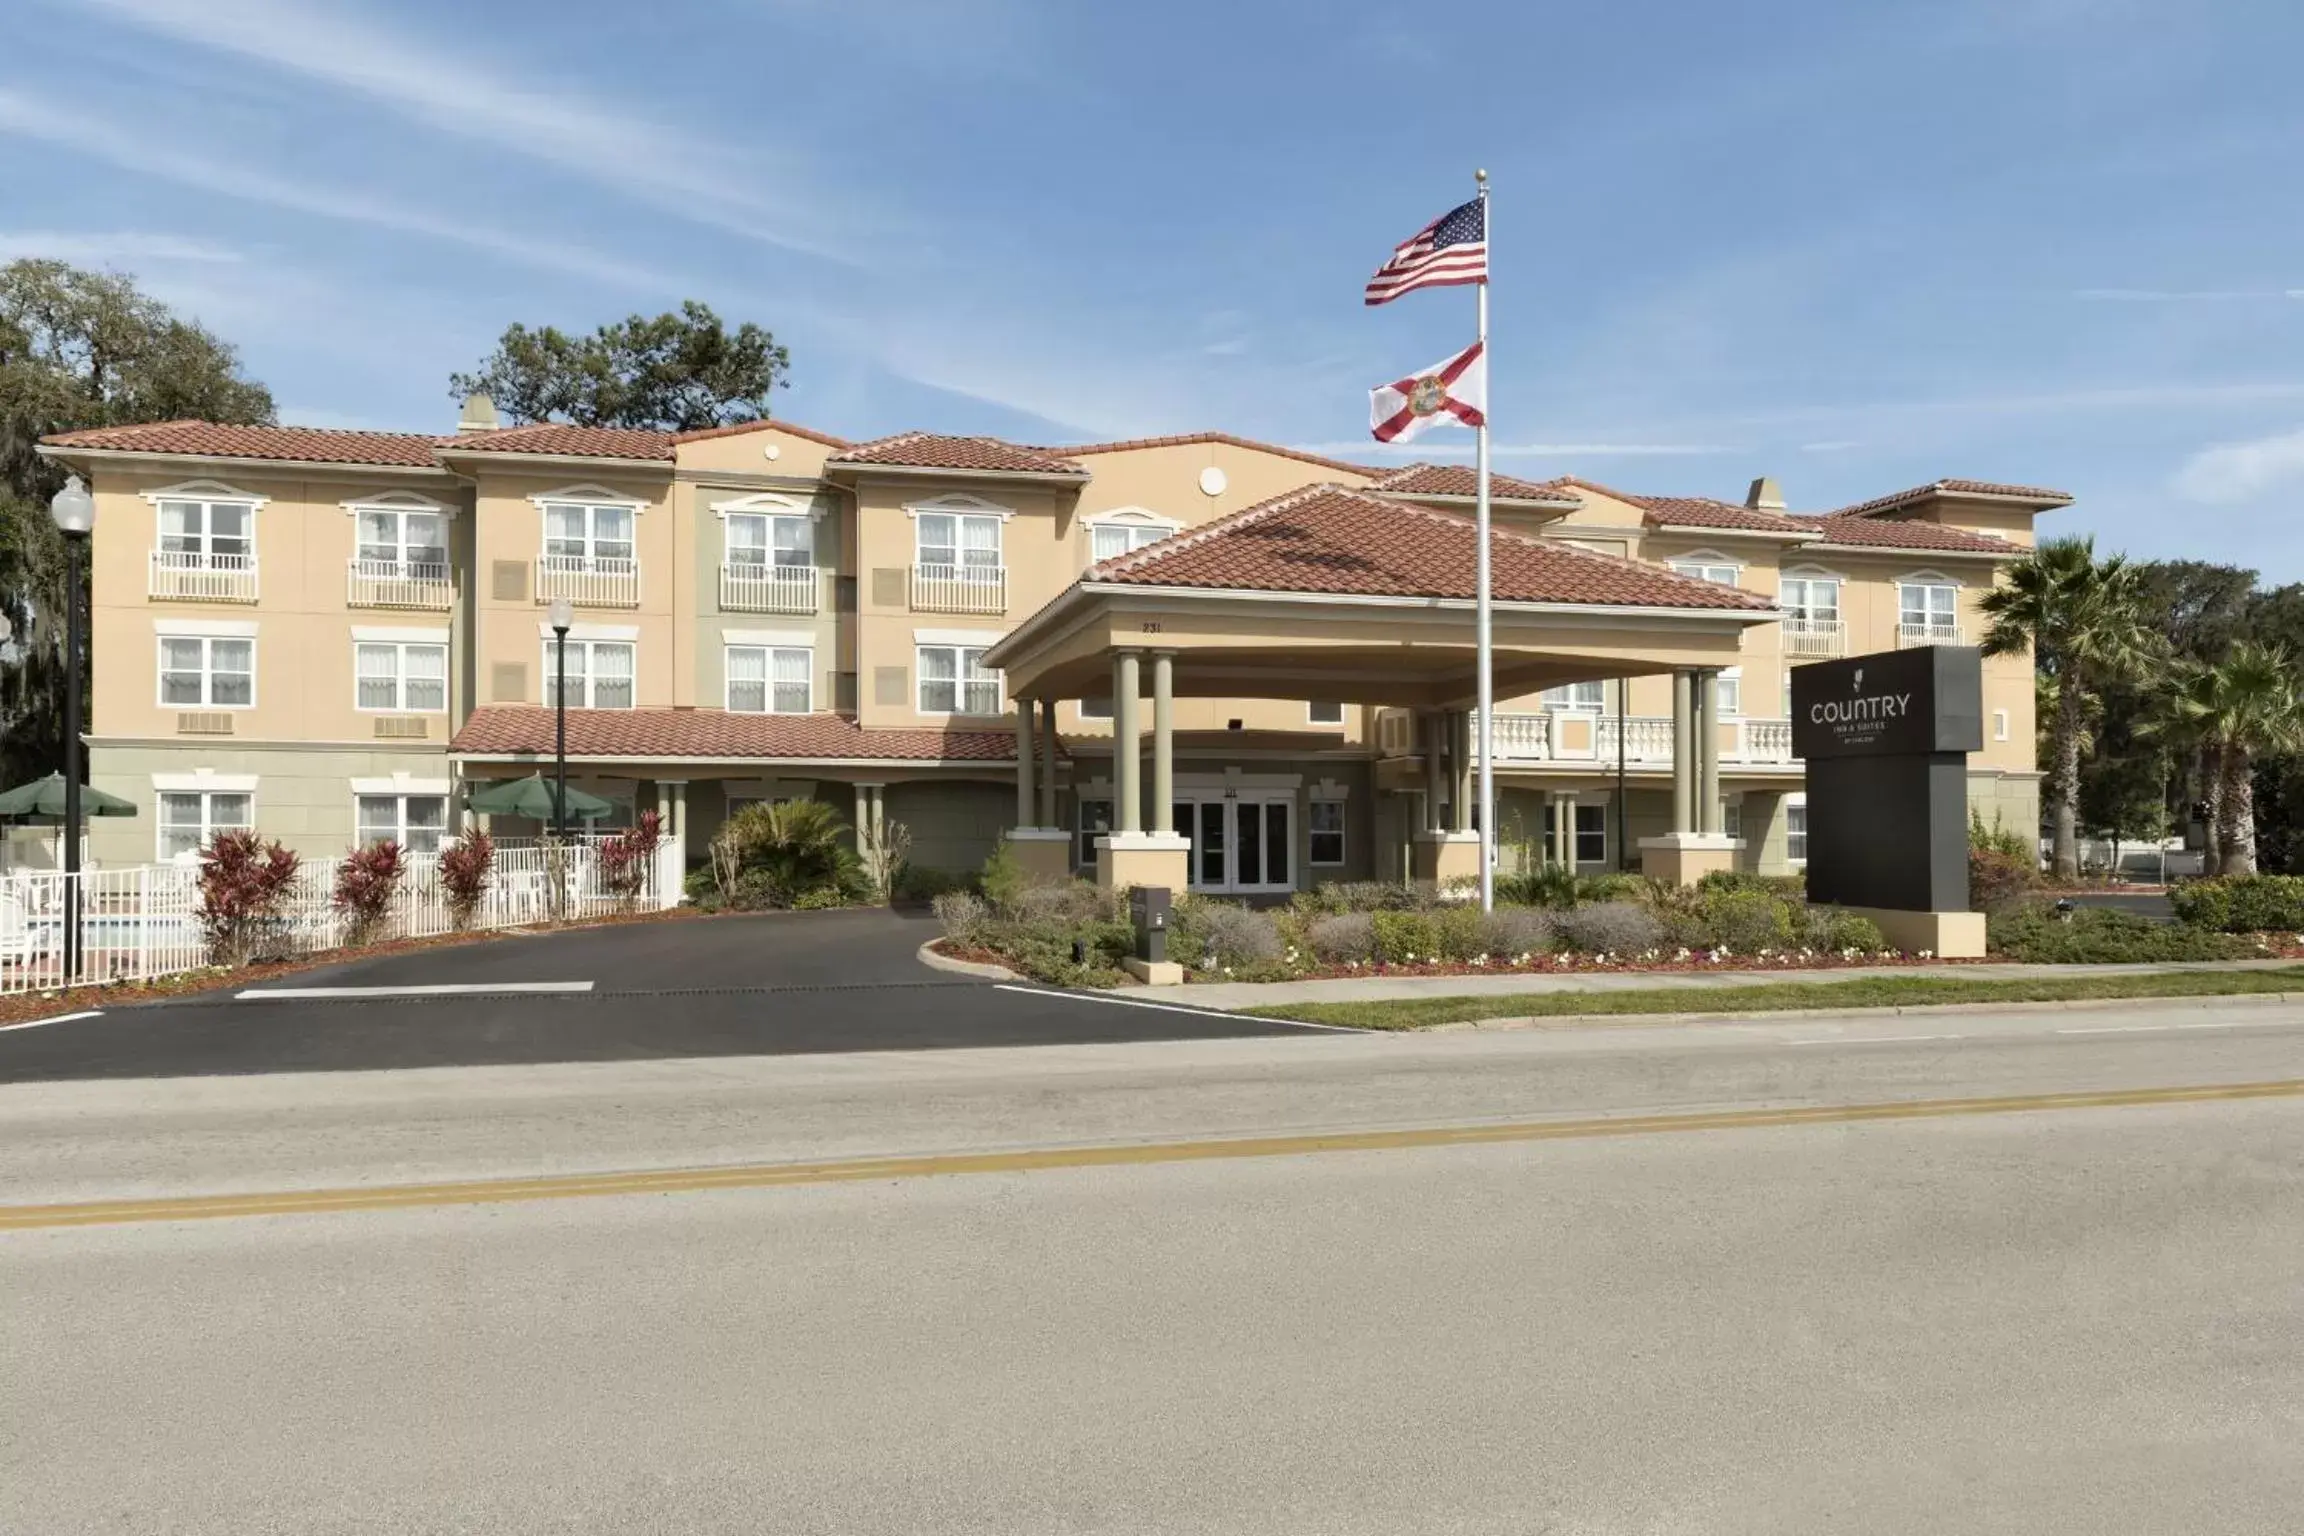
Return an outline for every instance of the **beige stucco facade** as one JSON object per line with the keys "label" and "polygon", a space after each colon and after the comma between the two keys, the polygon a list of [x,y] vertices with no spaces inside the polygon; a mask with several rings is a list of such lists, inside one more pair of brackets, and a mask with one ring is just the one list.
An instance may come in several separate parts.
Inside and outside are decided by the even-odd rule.
{"label": "beige stucco facade", "polygon": [[[1228,852],[1229,882],[1254,891],[1331,879],[1409,878],[1453,788],[1435,798],[1422,756],[1428,722],[1472,704],[1468,613],[1448,607],[1324,609],[1253,592],[1189,603],[1152,594],[1105,603],[1012,656],[992,692],[932,707],[923,665],[1001,644],[1042,611],[1075,601],[1102,527],[1136,543],[1188,533],[1316,482],[1379,490],[1387,472],[1212,434],[1074,449],[1056,469],[994,470],[858,462],[847,444],[797,426],[765,424],[671,440],[652,454],[516,451],[511,436],[443,437],[430,464],[321,462],[124,448],[50,447],[95,488],[91,782],[140,805],[140,819],[97,821],[89,847],[106,864],[153,858],[161,785],[250,783],[257,826],[313,857],[341,853],[356,837],[355,786],[433,789],[535,770],[537,755],[449,749],[476,710],[547,703],[553,664],[547,601],[555,581],[574,598],[572,642],[630,649],[630,708],[706,717],[731,708],[729,652],[808,653],[806,709],[872,733],[1013,732],[1018,692],[1054,701],[1061,745],[1028,814],[1017,811],[1014,757],[725,757],[639,750],[586,758],[570,774],[645,810],[678,785],[691,859],[733,802],[807,794],[852,813],[867,799],[912,830],[917,862],[956,871],[976,866],[1014,827],[1040,828],[1033,857],[1080,867],[1117,792],[1110,696],[1116,650],[1164,651],[1172,663],[1173,809],[1145,808],[1147,834],[1190,833],[1195,884],[1215,815],[1235,839],[1255,829],[1259,863]],[[1796,868],[1801,777],[1783,717],[1794,652],[1783,624],[1535,611],[1498,615],[1498,830],[1510,863],[1568,856],[1591,868],[1637,864],[1639,844],[1672,830],[1671,761],[1654,750],[1679,670],[1722,674],[1718,788],[1746,869]],[[1954,588],[1956,637],[1970,642],[2004,552],[1838,546],[1813,532],[1674,525],[1642,499],[1576,480],[1566,490],[1499,499],[1498,526],[1636,561],[1700,571],[1774,604],[1789,577],[1833,584],[1840,655],[1897,647],[1905,585]],[[1985,660],[1986,743],[1972,761],[1971,798],[1985,820],[2029,828],[2039,815],[2030,658]],[[254,568],[187,582],[162,570],[158,504],[171,496],[250,507]],[[444,518],[447,572],[419,595],[358,577],[359,508],[433,512]],[[187,705],[161,699],[161,641],[249,641],[254,663],[247,702]],[[630,570],[546,570],[546,506],[626,508]],[[362,644],[445,648],[443,694],[426,708],[363,708],[356,657]],[[2030,545],[2035,510],[2008,499],[1944,494],[1899,505],[1895,518]],[[766,579],[731,556],[730,518],[800,519],[806,572]],[[996,549],[997,580],[945,580],[923,558],[922,517],[959,519]],[[1469,516],[1464,496],[1396,496]]]}

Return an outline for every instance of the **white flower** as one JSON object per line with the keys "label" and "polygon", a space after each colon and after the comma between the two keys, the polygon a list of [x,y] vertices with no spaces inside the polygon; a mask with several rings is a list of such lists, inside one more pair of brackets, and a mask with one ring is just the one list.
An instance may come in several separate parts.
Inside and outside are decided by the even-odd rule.
{"label": "white flower", "polygon": [[1927,960],[1933,958],[1933,952],[1927,949],[1923,949],[1918,952],[1918,958],[1922,960]]}

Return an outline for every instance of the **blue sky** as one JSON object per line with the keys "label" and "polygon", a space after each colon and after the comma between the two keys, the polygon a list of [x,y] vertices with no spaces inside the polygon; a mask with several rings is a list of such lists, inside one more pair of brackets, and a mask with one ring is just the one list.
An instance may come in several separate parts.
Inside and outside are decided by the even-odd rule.
{"label": "blue sky", "polygon": [[[1365,390],[1470,340],[1469,291],[1419,294],[1367,312],[1358,288],[1391,245],[1471,191],[1474,164],[1496,185],[1492,410],[1501,469],[1735,498],[1753,474],[1778,475],[1796,509],[1818,510],[1947,474],[2057,485],[2081,499],[2050,523],[2144,555],[2224,559],[2304,580],[2304,92],[2304,12],[2290,0],[1753,0],[1744,4],[1372,4],[1287,0],[1091,5],[1045,0],[702,0],[640,7],[589,0],[15,0],[0,79],[0,257],[41,252],[123,270],[238,343],[291,421],[435,431],[453,422],[445,384],[513,320],[581,328],[692,297],[773,328],[795,359],[780,415],[856,437],[916,426],[1052,442],[1215,428],[1368,458]],[[1465,440],[1440,432],[1415,445],[1427,457]]]}

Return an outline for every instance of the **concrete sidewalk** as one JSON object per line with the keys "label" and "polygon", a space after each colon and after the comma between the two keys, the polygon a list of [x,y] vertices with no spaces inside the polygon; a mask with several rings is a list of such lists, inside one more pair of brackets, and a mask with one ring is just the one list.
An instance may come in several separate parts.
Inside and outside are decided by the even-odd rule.
{"label": "concrete sidewalk", "polygon": [[1303,1002],[1352,1002],[1424,997],[1495,996],[1683,988],[1695,992],[1783,982],[1837,982],[1888,976],[1910,976],[1968,980],[2009,980],[2230,970],[2295,969],[2304,985],[2304,961],[2256,960],[2081,965],[2067,964],[1993,963],[1695,972],[1613,972],[1428,976],[1369,976],[1268,983],[1197,984],[1158,995],[1212,1008],[1241,1008]]}

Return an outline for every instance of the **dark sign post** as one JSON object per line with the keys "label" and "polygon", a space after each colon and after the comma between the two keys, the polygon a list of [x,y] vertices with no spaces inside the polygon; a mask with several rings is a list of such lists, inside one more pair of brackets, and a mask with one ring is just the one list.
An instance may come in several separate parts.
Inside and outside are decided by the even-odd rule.
{"label": "dark sign post", "polygon": [[1974,647],[1927,646],[1797,666],[1791,671],[1793,752],[1805,761],[1807,794],[1807,892],[1812,901],[1917,913],[1964,913],[1968,906],[1967,861],[1968,839],[1967,754],[1983,747],[1981,653]]}

